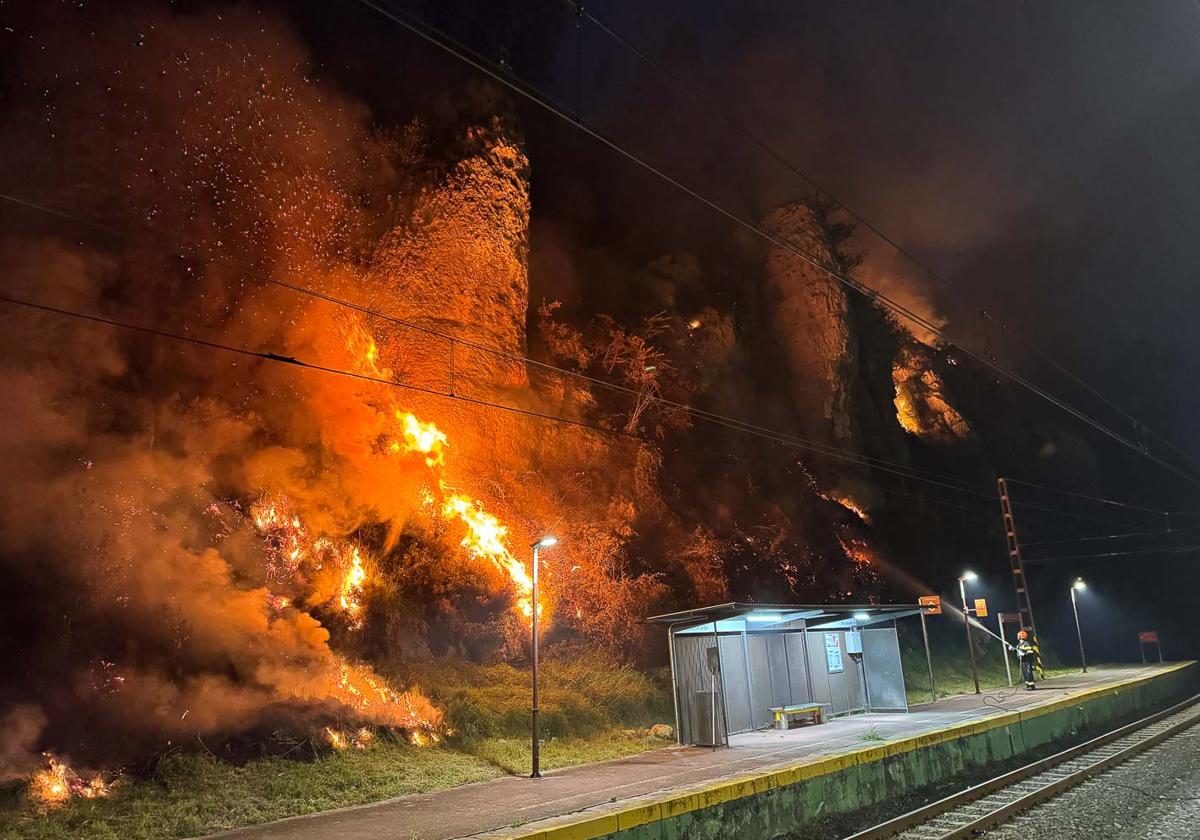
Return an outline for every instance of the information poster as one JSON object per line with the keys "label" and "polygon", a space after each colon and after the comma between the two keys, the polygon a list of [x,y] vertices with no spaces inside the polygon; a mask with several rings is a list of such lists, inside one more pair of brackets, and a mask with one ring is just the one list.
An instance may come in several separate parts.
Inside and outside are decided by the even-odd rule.
{"label": "information poster", "polygon": [[839,673],[843,672],[843,659],[840,641],[840,635],[837,633],[824,633],[827,662],[827,669],[829,673]]}

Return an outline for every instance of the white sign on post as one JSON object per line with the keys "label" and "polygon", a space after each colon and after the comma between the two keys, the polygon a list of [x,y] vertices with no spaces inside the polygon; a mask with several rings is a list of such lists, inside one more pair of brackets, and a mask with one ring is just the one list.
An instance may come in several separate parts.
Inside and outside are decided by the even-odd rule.
{"label": "white sign on post", "polygon": [[827,661],[827,669],[829,673],[840,673],[844,671],[841,646],[840,641],[840,635],[836,633],[825,633],[825,645]]}

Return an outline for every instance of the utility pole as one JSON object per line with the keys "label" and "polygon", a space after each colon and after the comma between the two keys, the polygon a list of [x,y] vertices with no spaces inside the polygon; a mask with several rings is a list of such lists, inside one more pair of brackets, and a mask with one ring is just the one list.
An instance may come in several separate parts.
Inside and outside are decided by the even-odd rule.
{"label": "utility pole", "polygon": [[997,479],[1000,505],[1006,538],[1007,549],[1013,576],[1021,625],[1018,629],[1029,628],[1040,648],[1040,640],[1033,614],[1027,577],[1023,565],[1021,550],[1006,479],[1001,477]]}

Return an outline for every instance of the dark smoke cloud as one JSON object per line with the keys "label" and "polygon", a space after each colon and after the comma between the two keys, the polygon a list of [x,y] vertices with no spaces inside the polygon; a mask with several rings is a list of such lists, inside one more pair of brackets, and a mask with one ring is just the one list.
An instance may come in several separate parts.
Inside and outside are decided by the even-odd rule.
{"label": "dark smoke cloud", "polygon": [[[421,697],[355,701],[369,677],[334,654],[328,622],[279,601],[279,590],[312,598],[321,585],[317,572],[282,583],[265,574],[267,550],[246,509],[264,493],[296,488],[298,511],[317,511],[308,525],[332,536],[348,533],[363,517],[362,493],[344,492],[352,456],[322,455],[320,394],[308,379],[285,378],[273,370],[44,313],[4,309],[0,376],[7,385],[0,453],[6,479],[0,489],[0,560],[11,606],[0,621],[5,776],[26,770],[35,749],[50,748],[84,760],[123,760],[174,741],[291,726],[302,730],[332,717],[407,726],[438,717]],[[110,237],[82,228],[61,233],[9,211],[0,259],[6,294],[263,349],[297,352],[324,336],[344,336],[349,325],[291,295],[269,290],[220,265],[223,260],[255,271],[290,274],[331,290],[351,280],[368,231],[369,190],[394,187],[388,155],[398,147],[368,131],[364,108],[309,79],[306,52],[281,19],[239,8],[187,17],[144,9],[120,15],[50,4],[26,21],[6,81],[13,93],[0,137],[13,192],[136,232],[132,238]],[[165,248],[153,231],[170,232],[173,247]]]}

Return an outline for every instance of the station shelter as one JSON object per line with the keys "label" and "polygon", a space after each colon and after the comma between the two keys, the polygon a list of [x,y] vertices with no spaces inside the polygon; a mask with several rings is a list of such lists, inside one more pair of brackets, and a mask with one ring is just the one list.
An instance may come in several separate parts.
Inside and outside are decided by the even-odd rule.
{"label": "station shelter", "polygon": [[730,736],[770,727],[775,724],[774,708],[820,703],[825,717],[864,712],[908,712],[896,622],[923,614],[920,605],[798,605],[728,603],[649,617],[648,622],[667,626],[677,729],[679,744],[728,745]]}

